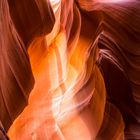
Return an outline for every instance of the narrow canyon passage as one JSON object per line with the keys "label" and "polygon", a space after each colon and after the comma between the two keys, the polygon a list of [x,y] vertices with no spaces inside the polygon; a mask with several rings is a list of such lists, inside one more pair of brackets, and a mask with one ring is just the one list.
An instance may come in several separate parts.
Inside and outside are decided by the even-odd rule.
{"label": "narrow canyon passage", "polygon": [[140,81],[140,0],[20,0],[0,0],[0,93],[0,139],[4,140],[8,139],[13,140],[121,140],[126,139],[139,140],[140,138]]}

